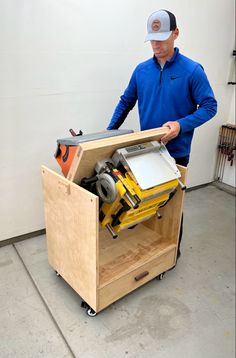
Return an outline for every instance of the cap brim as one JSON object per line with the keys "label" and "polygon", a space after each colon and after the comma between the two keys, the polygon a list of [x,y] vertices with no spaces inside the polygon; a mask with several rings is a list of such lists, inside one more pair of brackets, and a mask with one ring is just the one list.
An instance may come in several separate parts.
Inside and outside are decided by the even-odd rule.
{"label": "cap brim", "polygon": [[146,35],[145,42],[154,40],[155,41],[163,41],[167,40],[170,36],[172,32],[173,31],[169,31],[169,32],[150,33]]}

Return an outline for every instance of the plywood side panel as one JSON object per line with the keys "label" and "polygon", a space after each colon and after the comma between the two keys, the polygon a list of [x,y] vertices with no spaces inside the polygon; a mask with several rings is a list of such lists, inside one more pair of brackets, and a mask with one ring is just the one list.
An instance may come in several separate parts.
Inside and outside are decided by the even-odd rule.
{"label": "plywood side panel", "polygon": [[81,143],[80,147],[79,147],[75,156],[69,172],[67,178],[75,183],[79,183],[83,177],[87,177],[93,175],[96,162],[99,160],[111,157],[116,149],[136,144],[155,140],[159,141],[164,134],[168,133],[169,129],[166,127],[160,127],[162,128],[150,129],[152,130],[141,131],[129,134],[99,140],[85,143]]}
{"label": "plywood side panel", "polygon": [[[161,232],[163,236],[164,237],[171,240],[171,242],[172,242],[178,245],[179,234],[182,214],[183,210],[183,206],[185,191],[181,190],[180,186],[178,186],[178,188],[177,192],[173,198],[162,210],[163,220],[161,223]],[[187,169],[184,167],[178,165],[178,169],[180,170],[181,176],[181,180],[185,185],[186,183]]]}
{"label": "plywood side panel", "polygon": [[[180,190],[182,189],[178,185],[177,192],[175,195],[167,205],[161,209],[159,211],[163,218],[159,219],[158,220],[155,216],[143,224],[155,231],[166,241],[168,241],[177,245],[178,244],[179,234],[180,227],[182,214],[185,191]],[[180,171],[181,175],[181,181],[186,185],[187,169],[188,168],[178,165],[177,166]]]}
{"label": "plywood side panel", "polygon": [[46,222],[46,231],[48,250],[48,259],[50,264],[89,305],[95,310],[97,309],[97,300],[98,274],[97,270],[98,258],[98,199],[96,196],[45,167],[42,167],[42,173],[44,193],[45,216]]}

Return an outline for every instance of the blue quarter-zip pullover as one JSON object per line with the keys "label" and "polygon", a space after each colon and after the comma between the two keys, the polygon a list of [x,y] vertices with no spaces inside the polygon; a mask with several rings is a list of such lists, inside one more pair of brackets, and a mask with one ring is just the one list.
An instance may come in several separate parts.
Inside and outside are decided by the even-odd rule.
{"label": "blue quarter-zip pullover", "polygon": [[116,108],[109,125],[107,129],[115,129],[119,128],[127,116],[130,110],[132,110],[138,99],[138,106],[141,130],[143,130],[160,127],[165,123],[169,121],[178,121],[181,129],[179,135],[167,144],[167,149],[174,158],[189,156],[194,129],[209,120],[216,114],[217,108],[217,104],[211,87],[202,66],[198,63],[180,54],[178,48],[175,48],[175,52],[172,58],[166,62],[162,69],[155,57],[152,58],[138,65],[133,73],[129,83]]}

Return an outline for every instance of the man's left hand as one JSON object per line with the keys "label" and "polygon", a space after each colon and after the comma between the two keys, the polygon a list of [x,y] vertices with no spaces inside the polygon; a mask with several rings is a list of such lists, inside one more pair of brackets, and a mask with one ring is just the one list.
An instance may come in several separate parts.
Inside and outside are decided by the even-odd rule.
{"label": "man's left hand", "polygon": [[178,136],[179,133],[181,128],[179,122],[175,121],[170,121],[163,124],[163,127],[167,127],[171,130],[168,133],[161,138],[161,142],[164,144],[166,144],[171,140]]}

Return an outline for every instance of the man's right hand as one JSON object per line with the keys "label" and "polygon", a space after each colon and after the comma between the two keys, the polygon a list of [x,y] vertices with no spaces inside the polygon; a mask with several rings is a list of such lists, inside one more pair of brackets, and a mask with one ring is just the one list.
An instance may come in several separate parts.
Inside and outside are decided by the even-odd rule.
{"label": "man's right hand", "polygon": [[166,144],[171,140],[178,136],[179,133],[181,128],[179,122],[175,121],[170,121],[163,124],[163,127],[167,127],[171,130],[168,133],[161,138],[161,142],[164,144]]}

